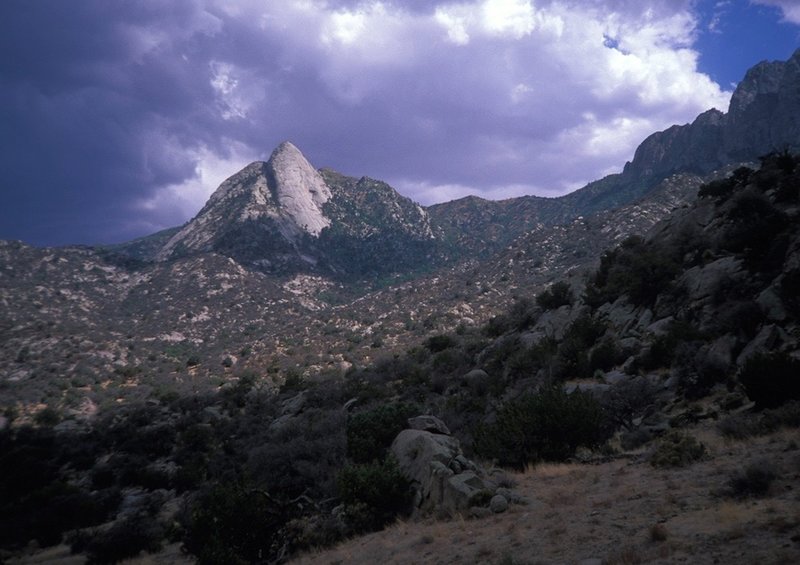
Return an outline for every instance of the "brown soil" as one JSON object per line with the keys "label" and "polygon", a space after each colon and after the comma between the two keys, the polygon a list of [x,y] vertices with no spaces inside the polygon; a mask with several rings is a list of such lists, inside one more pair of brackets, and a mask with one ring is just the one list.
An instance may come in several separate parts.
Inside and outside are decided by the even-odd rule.
{"label": "brown soil", "polygon": [[[517,482],[515,490],[532,501],[527,505],[512,505],[507,512],[482,519],[465,519],[459,516],[443,521],[424,520],[400,522],[383,531],[347,541],[334,548],[300,556],[295,563],[323,564],[494,563],[510,564],[563,563],[630,564],[641,563],[756,563],[760,565],[800,563],[800,437],[796,430],[785,430],[768,436],[730,442],[720,437],[712,423],[689,431],[707,447],[706,458],[683,469],[654,469],[646,460],[646,453],[597,465],[566,464],[542,465],[513,476]],[[728,479],[736,471],[756,461],[778,474],[765,496],[737,498],[730,494]]]}

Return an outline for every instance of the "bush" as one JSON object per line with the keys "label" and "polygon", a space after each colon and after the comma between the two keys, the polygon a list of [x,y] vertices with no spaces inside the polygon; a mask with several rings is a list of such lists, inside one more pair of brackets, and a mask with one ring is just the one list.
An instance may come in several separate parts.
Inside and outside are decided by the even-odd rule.
{"label": "bush", "polygon": [[698,191],[698,196],[702,198],[707,197],[721,199],[728,197],[737,189],[746,186],[750,178],[754,171],[747,167],[738,167],[728,178],[714,180],[701,186]]}
{"label": "bush", "polygon": [[615,427],[630,430],[634,428],[633,421],[644,414],[647,408],[653,404],[657,391],[657,387],[644,378],[639,378],[622,381],[610,387],[609,391],[603,396],[602,401],[606,416]]}
{"label": "bush", "polygon": [[562,461],[572,456],[579,446],[596,447],[610,436],[601,407],[591,395],[578,391],[568,394],[560,386],[541,391],[535,395],[526,395],[501,407],[494,423],[479,426],[475,435],[474,446],[476,453],[495,460],[501,465],[524,470],[526,464],[544,460]]}
{"label": "bush", "polygon": [[686,466],[702,458],[705,453],[705,447],[694,438],[686,434],[674,430],[664,435],[659,442],[658,446],[652,456],[650,461],[653,466],[662,468],[671,467],[681,467]]}
{"label": "bush", "polygon": [[565,305],[571,305],[573,298],[573,294],[569,282],[561,281],[554,284],[536,297],[536,303],[545,310],[553,310]]}
{"label": "bush", "polygon": [[407,427],[407,420],[417,412],[416,407],[405,403],[395,403],[381,406],[374,409],[355,414],[350,417],[346,425],[347,445],[347,454],[356,463],[367,463],[383,459],[392,442],[399,432]]}
{"label": "bush", "polygon": [[150,553],[159,551],[164,533],[162,525],[153,517],[146,514],[136,514],[116,522],[106,531],[96,531],[91,534],[88,541],[78,540],[72,547],[73,552],[84,551],[88,554],[87,564],[101,564],[114,563],[137,556],[140,552],[145,551]]}
{"label": "bush", "polygon": [[744,387],[747,395],[756,405],[756,409],[773,408],[777,407],[791,400],[800,400],[800,361],[784,353],[760,353],[752,356],[745,362],[738,375],[739,380]]}
{"label": "bush", "polygon": [[452,336],[445,334],[437,335],[431,337],[426,340],[425,345],[432,353],[437,353],[453,347],[457,345],[457,341]]}
{"label": "bush", "polygon": [[342,469],[337,476],[337,483],[339,494],[345,506],[348,519],[356,531],[361,532],[379,530],[399,516],[408,514],[411,510],[412,492],[410,483],[401,472],[395,459],[390,456],[380,462],[376,461],[361,465],[351,465]]}
{"label": "bush", "polygon": [[659,294],[672,289],[672,280],[680,271],[680,266],[667,250],[653,243],[648,243],[638,236],[632,236],[624,241],[619,247],[603,255],[598,269],[586,285],[585,302],[595,308],[606,302],[612,302],[625,294],[634,305],[652,306]]}
{"label": "bush", "polygon": [[749,464],[746,468],[735,471],[729,478],[728,483],[731,495],[736,497],[761,496],[767,493],[773,481],[778,477],[769,461],[761,460]]}
{"label": "bush", "polygon": [[270,549],[276,535],[288,519],[285,513],[263,494],[240,483],[215,485],[198,500],[192,510],[183,540],[183,549],[197,557],[199,564],[241,564],[270,561]]}
{"label": "bush", "polygon": [[[587,315],[583,315],[575,320],[567,329],[558,348],[556,378],[564,379],[573,378],[589,378],[593,376],[594,368],[590,361],[589,352],[606,331],[606,324]],[[596,360],[600,365],[605,361],[599,356]]]}

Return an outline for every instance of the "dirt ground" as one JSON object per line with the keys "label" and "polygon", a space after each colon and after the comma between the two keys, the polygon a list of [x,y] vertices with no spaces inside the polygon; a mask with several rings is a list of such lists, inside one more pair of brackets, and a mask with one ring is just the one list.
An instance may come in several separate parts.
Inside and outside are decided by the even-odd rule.
{"label": "dirt ground", "polygon": [[[797,430],[785,430],[766,436],[731,442],[721,437],[712,423],[688,431],[706,446],[705,458],[685,468],[662,470],[650,466],[644,453],[596,465],[569,464],[541,465],[513,476],[518,485],[513,489],[531,501],[526,505],[512,505],[507,512],[480,519],[465,519],[459,516],[443,521],[401,521],[383,531],[350,540],[330,549],[300,556],[294,564],[444,564],[479,563],[518,564],[583,563],[587,565],[651,563],[732,564],[800,564],[800,435]],[[757,497],[733,497],[728,484],[733,473],[753,463],[778,474],[767,493]]]}

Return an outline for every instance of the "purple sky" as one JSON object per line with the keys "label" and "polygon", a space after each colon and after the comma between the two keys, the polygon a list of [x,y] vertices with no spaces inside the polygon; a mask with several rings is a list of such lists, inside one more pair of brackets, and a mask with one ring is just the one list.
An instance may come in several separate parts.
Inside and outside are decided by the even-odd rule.
{"label": "purple sky", "polygon": [[526,194],[558,196],[621,168],[646,135],[675,123],[685,123],[712,106],[725,111],[734,85],[759,60],[787,59],[800,43],[800,3],[796,0],[606,0],[463,0],[457,1],[235,0],[2,0],[0,8],[0,239],[19,239],[39,245],[117,242],[182,223],[194,215],[220,182],[254,159],[266,159],[279,142],[291,139],[316,166],[384,180],[424,205],[473,194],[495,199]]}

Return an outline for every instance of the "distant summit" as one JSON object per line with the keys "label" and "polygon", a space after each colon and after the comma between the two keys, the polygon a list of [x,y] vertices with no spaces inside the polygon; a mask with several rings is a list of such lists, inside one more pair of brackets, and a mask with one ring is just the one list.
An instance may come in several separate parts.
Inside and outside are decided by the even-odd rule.
{"label": "distant summit", "polygon": [[219,250],[228,246],[226,242],[238,232],[255,229],[258,242],[264,244],[269,240],[269,248],[289,250],[304,233],[318,238],[321,230],[330,225],[321,208],[331,197],[330,190],[319,174],[296,147],[288,141],[275,148],[268,162],[253,162],[226,180],[212,195],[196,217],[175,234],[157,254],[159,261],[178,255]]}
{"label": "distant summit", "polygon": [[684,172],[707,173],[723,165],[756,159],[769,152],[800,148],[800,48],[787,61],[761,62],[750,69],[733,93],[727,114],[714,109],[705,112],[690,124],[675,126],[651,135],[637,148],[633,161],[627,164],[623,175],[641,177],[664,176],[679,171]]}
{"label": "distant summit", "polygon": [[347,277],[380,276],[390,273],[420,272],[445,263],[494,255],[531,231],[629,205],[649,195],[674,175],[697,176],[693,183],[724,174],[726,169],[754,161],[771,151],[800,150],[800,48],[786,62],[762,62],[751,68],[733,93],[727,113],[713,108],[699,115],[692,123],[674,126],[645,138],[621,173],[609,175],[561,198],[527,196],[495,202],[472,197],[425,208],[401,195],[385,182],[364,177],[355,179],[329,170],[316,170],[297,147],[287,141],[277,147],[267,162],[254,162],[223,182],[196,217],[176,231],[167,231],[117,248],[139,259],[163,261],[212,251],[233,258],[248,267],[271,273],[310,272]]}
{"label": "distant summit", "polygon": [[427,213],[418,205],[400,195],[387,184],[367,178],[355,179],[330,171],[320,174],[292,142],[285,141],[276,148],[268,161],[251,163],[221,184],[198,214],[169,239],[155,254],[155,260],[164,261],[184,256],[213,252],[229,256],[246,265],[267,272],[312,271],[331,274],[374,274],[401,269],[413,269],[425,262],[435,239]]}

